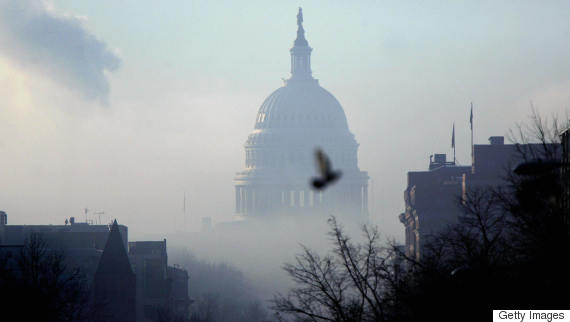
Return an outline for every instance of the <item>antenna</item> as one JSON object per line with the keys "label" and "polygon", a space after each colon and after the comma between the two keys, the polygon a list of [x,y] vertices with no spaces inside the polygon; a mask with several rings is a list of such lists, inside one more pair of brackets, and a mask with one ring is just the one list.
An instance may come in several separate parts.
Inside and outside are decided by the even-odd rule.
{"label": "antenna", "polygon": [[95,212],[94,215],[98,215],[98,224],[101,224],[101,215],[103,215],[106,213],[103,211],[97,211],[99,212]]}

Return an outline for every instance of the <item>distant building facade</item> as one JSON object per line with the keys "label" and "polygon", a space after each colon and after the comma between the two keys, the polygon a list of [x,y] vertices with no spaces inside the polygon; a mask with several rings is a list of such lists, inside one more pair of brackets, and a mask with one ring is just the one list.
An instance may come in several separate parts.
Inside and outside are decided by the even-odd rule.
{"label": "distant building facade", "polygon": [[464,190],[464,175],[472,171],[470,166],[458,166],[452,162],[446,162],[446,154],[435,154],[434,159],[430,158],[429,171],[414,171],[408,172],[407,187],[404,192],[405,212],[401,214],[399,219],[405,225],[405,252],[407,256],[419,259],[422,242],[425,236],[437,231],[448,223],[454,222],[458,215],[458,202]]}
{"label": "distant building facade", "polygon": [[446,162],[444,154],[436,154],[434,160],[430,159],[429,171],[414,171],[408,172],[407,187],[404,192],[405,210],[399,217],[400,221],[405,226],[405,251],[406,255],[417,260],[421,258],[423,243],[429,236],[456,222],[461,213],[459,205],[461,199],[469,188],[502,185],[506,183],[505,178],[507,171],[512,171],[522,160],[522,154],[533,149],[538,150],[542,148],[539,144],[522,145],[510,144],[505,144],[503,136],[493,136],[488,139],[490,144],[473,146],[473,164],[469,166],[459,166],[451,162]]}
{"label": "distant building facade", "polygon": [[190,300],[188,294],[188,274],[185,270],[175,267],[168,266],[168,261],[166,239],[162,241],[141,241],[129,242],[129,256],[137,278],[137,321],[155,321],[161,316],[167,316],[188,319]]}
{"label": "distant building facade", "polygon": [[[86,275],[89,286],[92,285],[94,275],[102,253],[107,241],[110,229],[110,225],[92,225],[82,222],[76,222],[72,216],[69,220],[70,224],[64,225],[7,225],[7,214],[4,212],[0,212],[0,245],[7,246],[23,246],[30,238],[33,234],[38,235],[48,248],[57,251],[61,251],[65,256],[67,264],[72,267],[80,268]],[[121,241],[125,248],[127,247],[128,229],[125,225],[118,225],[118,229],[121,235]]]}
{"label": "distant building facade", "polygon": [[[69,219],[70,224],[62,225],[7,225],[7,214],[0,210],[0,244],[22,244],[29,238],[32,233],[40,234],[42,238],[50,248],[56,249],[85,248],[103,249],[106,243],[109,232],[109,225],[94,225],[83,222],[76,222],[73,216]],[[119,224],[118,228],[121,234],[122,242],[125,248],[127,247],[128,235],[128,227]]]}
{"label": "distant building facade", "polygon": [[[235,180],[235,207],[238,218],[248,218],[273,214],[310,213],[316,212],[339,215],[346,215],[358,218],[366,218],[368,214],[368,174],[364,171],[359,171],[357,158],[358,144],[349,128],[343,108],[335,97],[319,85],[318,81],[312,77],[310,58],[312,48],[308,45],[302,23],[303,19],[301,9],[297,17],[298,28],[297,37],[291,50],[291,77],[285,81],[285,86],[278,89],[265,99],[257,114],[254,130],[249,136],[245,145],[245,170],[237,173]],[[309,185],[310,178],[316,175],[314,152],[318,146],[331,158],[333,167],[341,170],[343,174],[339,182],[323,192],[314,191]]]}
{"label": "distant building facade", "polygon": [[166,241],[146,241],[128,242],[128,228],[115,222],[111,225],[93,225],[76,221],[71,217],[68,225],[7,225],[7,214],[0,210],[0,255],[4,258],[15,258],[32,235],[38,235],[49,249],[62,252],[69,267],[77,267],[85,274],[93,296],[92,304],[101,314],[105,321],[154,321],[158,313],[169,314],[165,316],[188,319],[190,302],[188,290],[189,275],[183,268],[167,266],[167,256]]}

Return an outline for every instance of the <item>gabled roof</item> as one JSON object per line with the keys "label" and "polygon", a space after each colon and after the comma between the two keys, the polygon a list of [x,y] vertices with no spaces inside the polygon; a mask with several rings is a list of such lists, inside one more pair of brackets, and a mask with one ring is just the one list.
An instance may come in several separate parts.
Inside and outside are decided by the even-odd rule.
{"label": "gabled roof", "polygon": [[99,262],[96,274],[107,273],[128,273],[133,274],[133,273],[128,256],[124,246],[120,231],[116,219],[112,226],[102,255]]}

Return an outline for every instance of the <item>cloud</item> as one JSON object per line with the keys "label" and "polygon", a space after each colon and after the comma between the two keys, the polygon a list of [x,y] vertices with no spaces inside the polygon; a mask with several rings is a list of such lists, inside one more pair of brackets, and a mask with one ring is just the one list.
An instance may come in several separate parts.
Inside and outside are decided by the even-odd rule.
{"label": "cloud", "polygon": [[108,99],[109,85],[106,75],[107,71],[115,71],[120,65],[120,59],[105,43],[87,31],[83,26],[81,17],[58,14],[48,8],[45,2],[40,0],[1,0],[0,5],[0,54],[28,71],[36,72],[48,77],[69,88],[82,94],[85,98],[106,103]]}

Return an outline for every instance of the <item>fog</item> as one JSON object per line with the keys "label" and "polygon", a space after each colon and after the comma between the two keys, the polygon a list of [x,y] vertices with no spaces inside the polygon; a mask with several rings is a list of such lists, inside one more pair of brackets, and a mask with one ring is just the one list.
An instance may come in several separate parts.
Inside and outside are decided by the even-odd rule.
{"label": "fog", "polygon": [[[84,221],[84,208],[89,208],[88,220],[107,222],[112,218],[129,227],[130,240],[167,237],[172,243],[186,246],[206,258],[234,262],[257,277],[273,279],[257,272],[271,272],[298,249],[300,241],[320,247],[325,242],[326,218],[316,224],[315,233],[305,240],[299,219],[280,226],[272,222],[231,233],[227,223],[210,235],[199,234],[202,217],[211,217],[215,225],[234,220],[234,176],[245,167],[244,145],[262,101],[289,77],[290,63],[289,51],[295,38],[297,6],[303,6],[305,35],[312,49],[313,76],[340,101],[358,144],[358,165],[369,174],[369,219],[387,236],[402,240],[404,229],[397,219],[404,206],[403,195],[407,171],[427,169],[430,153],[451,153],[451,126],[455,122],[458,163],[470,163],[469,104],[474,103],[475,143],[485,143],[490,135],[503,135],[530,114],[530,101],[543,115],[565,114],[570,102],[570,3],[563,1],[433,1],[364,1],[356,3],[343,1],[133,1],[7,0],[0,4],[0,173],[0,208],[8,213],[8,224],[61,224],[72,215]],[[283,244],[284,252],[268,256]]]}
{"label": "fog", "polygon": [[[296,254],[302,251],[301,246],[306,246],[323,254],[331,248],[332,241],[328,235],[330,227],[327,223],[327,218],[316,216],[299,226],[299,219],[295,218],[278,217],[274,220],[268,221],[263,220],[245,224],[234,223],[220,227],[213,231],[188,234],[181,233],[169,236],[168,241],[174,250],[182,248],[188,250],[201,260],[213,263],[229,263],[242,271],[252,285],[258,297],[263,300],[270,299],[275,292],[285,293],[292,284],[288,276],[281,268],[285,262],[294,262]],[[348,224],[343,227],[357,240],[361,240],[362,235],[355,224]],[[175,264],[180,258],[175,251],[169,260]]]}

